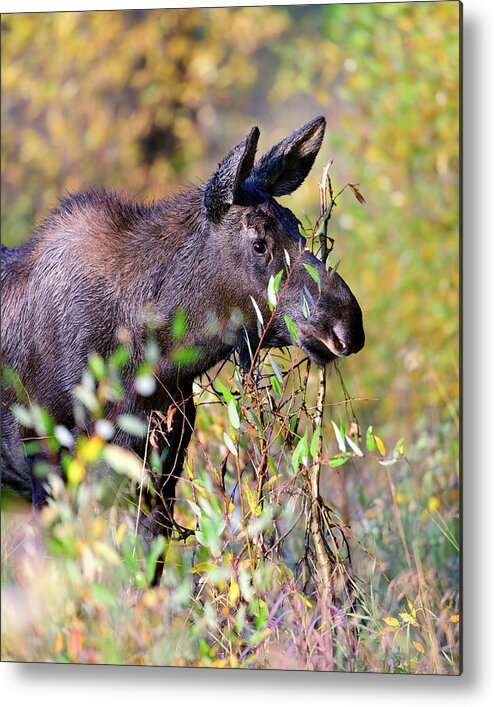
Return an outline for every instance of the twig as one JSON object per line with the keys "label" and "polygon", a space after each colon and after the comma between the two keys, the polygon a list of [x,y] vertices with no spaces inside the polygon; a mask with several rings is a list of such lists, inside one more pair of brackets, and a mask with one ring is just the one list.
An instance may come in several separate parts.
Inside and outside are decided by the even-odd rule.
{"label": "twig", "polygon": [[[319,435],[317,446],[309,476],[310,480],[310,526],[317,562],[320,594],[324,604],[328,604],[332,591],[332,563],[325,539],[323,529],[322,507],[320,495],[320,476],[322,457],[322,450],[323,436]],[[321,258],[325,263],[331,249],[328,245],[327,228],[334,203],[333,192],[329,173],[330,163],[325,168],[320,191],[321,223],[317,231],[321,245]],[[316,412],[313,419],[313,430],[322,429],[326,392],[326,372],[324,366],[318,366],[318,376]],[[328,195],[330,200],[327,204]]]}

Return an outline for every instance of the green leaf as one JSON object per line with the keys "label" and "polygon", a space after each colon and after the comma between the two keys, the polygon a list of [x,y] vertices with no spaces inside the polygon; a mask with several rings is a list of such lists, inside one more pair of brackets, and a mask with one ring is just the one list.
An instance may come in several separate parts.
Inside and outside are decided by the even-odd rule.
{"label": "green leaf", "polygon": [[105,362],[101,355],[94,353],[89,357],[88,361],[88,365],[89,369],[96,380],[99,381],[104,377],[105,373]]}
{"label": "green leaf", "polygon": [[283,381],[283,376],[278,365],[277,364],[273,356],[269,353],[268,354],[268,358],[277,378],[280,382],[282,385]]}
{"label": "green leaf", "polygon": [[192,364],[198,361],[199,357],[199,351],[198,347],[192,346],[181,346],[171,351],[171,359],[173,363],[178,364],[183,364],[185,365]]}
{"label": "green leaf", "polygon": [[204,533],[199,530],[196,529],[195,534],[196,537],[199,543],[204,547],[208,547],[208,541]]}
{"label": "green leaf", "polygon": [[307,299],[304,294],[301,295],[302,305],[302,312],[304,317],[309,321],[310,319],[311,314],[309,305],[307,301]]}
{"label": "green leaf", "polygon": [[290,256],[287,250],[285,248],[284,250],[284,255],[287,266],[288,272],[290,269],[290,262],[291,264]]}
{"label": "green leaf", "polygon": [[297,327],[293,321],[288,315],[284,315],[284,320],[290,334],[296,343],[299,339]]}
{"label": "green leaf", "polygon": [[312,278],[316,283],[318,286],[320,292],[321,289],[321,284],[319,274],[315,268],[308,264],[304,263],[305,268]]}
{"label": "green leaf", "polygon": [[145,351],[145,362],[152,367],[158,361],[161,354],[160,344],[153,338],[151,338],[146,342]]}
{"label": "green leaf", "polygon": [[106,444],[103,449],[103,456],[106,462],[117,472],[126,475],[135,481],[142,482],[145,477],[145,472],[142,460],[129,450],[124,449],[115,445]]}
{"label": "green leaf", "polygon": [[279,472],[276,463],[274,459],[271,455],[268,455],[267,458],[269,467],[271,471],[276,478],[277,479],[279,479]]}
{"label": "green leaf", "polygon": [[282,395],[282,391],[279,380],[276,376],[271,376],[270,381],[271,385],[275,393],[278,397]]}
{"label": "green leaf", "polygon": [[275,293],[277,294],[279,290],[281,282],[283,275],[283,270],[280,270],[277,274],[274,279],[273,288]]}
{"label": "green leaf", "polygon": [[329,277],[331,277],[336,273],[339,266],[341,262],[341,259],[339,259],[333,268],[332,267],[330,274],[329,272]]}
{"label": "green leaf", "polygon": [[358,488],[358,496],[359,502],[362,507],[366,507],[367,505],[366,499],[365,496],[364,486],[360,481]]}
{"label": "green leaf", "polygon": [[257,647],[271,632],[269,628],[257,631],[249,637],[248,642],[251,647]]}
{"label": "green leaf", "polygon": [[39,435],[43,435],[50,436],[54,434],[55,423],[48,411],[34,402],[31,407],[31,416],[36,430]]}
{"label": "green leaf", "polygon": [[276,293],[274,288],[274,284],[275,280],[273,276],[270,276],[268,284],[268,305],[271,310],[273,310],[277,303],[277,298]]}
{"label": "green leaf", "polygon": [[11,409],[15,416],[22,425],[27,428],[33,428],[33,423],[30,411],[23,407],[17,404],[13,404]]}
{"label": "green leaf", "polygon": [[186,499],[192,510],[197,517],[200,518],[202,517],[202,511],[197,504],[189,499]]}
{"label": "green leaf", "polygon": [[319,425],[314,432],[311,443],[310,448],[310,454],[313,458],[316,456],[318,443],[319,438],[321,433],[321,429]]}
{"label": "green leaf", "polygon": [[251,295],[250,298],[253,304],[257,317],[258,320],[262,327],[263,325],[264,327],[264,323],[262,314],[255,300]]}
{"label": "green leaf", "polygon": [[265,430],[262,424],[257,415],[253,409],[250,409],[249,412],[250,415],[254,421],[255,424],[259,430],[263,439],[265,438]]}
{"label": "green leaf", "polygon": [[375,443],[373,433],[373,427],[369,426],[366,433],[366,444],[368,451],[373,452],[375,449]]}
{"label": "green leaf", "polygon": [[176,341],[182,341],[187,331],[187,318],[185,310],[183,307],[179,306],[174,312],[172,320],[170,329],[172,338]]}
{"label": "green leaf", "polygon": [[74,443],[74,438],[70,431],[66,427],[61,425],[57,425],[54,431],[56,439],[58,440],[59,444],[69,449],[71,448]]}
{"label": "green leaf", "polygon": [[230,421],[232,425],[235,429],[240,429],[240,421],[236,403],[233,398],[228,404],[228,412]]}
{"label": "green leaf", "polygon": [[338,446],[341,452],[346,452],[346,447],[344,439],[341,432],[339,428],[333,420],[331,420]]}
{"label": "green leaf", "polygon": [[238,456],[238,454],[234,444],[232,440],[226,432],[223,435],[224,441],[226,445],[229,450],[234,456]]}
{"label": "green leaf", "polygon": [[405,454],[404,438],[400,438],[397,442],[395,446],[395,450],[396,456],[403,457]]}
{"label": "green leaf", "polygon": [[135,416],[127,414],[123,414],[118,417],[117,423],[119,427],[125,432],[135,437],[140,438],[144,437],[147,432],[147,425],[141,420]]}
{"label": "green leaf", "polygon": [[114,365],[120,370],[128,361],[130,357],[130,352],[126,346],[120,344],[113,353],[109,360],[110,363]]}
{"label": "green leaf", "polygon": [[292,455],[292,465],[294,470],[294,474],[298,473],[299,468],[301,461],[305,464],[307,463],[307,457],[309,456],[308,441],[308,430],[306,429],[302,438],[298,442]]}
{"label": "green leaf", "polygon": [[353,451],[357,456],[362,457],[363,453],[357,445],[353,442],[349,436],[345,434],[345,438],[348,444]]}
{"label": "green leaf", "polygon": [[[263,599],[259,598],[257,600],[251,608],[252,609],[251,614],[253,614],[254,622],[257,629],[261,629],[264,628],[265,624],[268,619],[269,615],[269,611],[267,606]],[[257,604],[257,606],[254,605]]]}
{"label": "green leaf", "polygon": [[226,403],[229,403],[232,399],[233,401],[234,397],[231,391],[219,381],[215,381],[215,385],[219,390]]}
{"label": "green leaf", "polygon": [[115,593],[111,591],[103,585],[97,584],[93,584],[90,588],[90,593],[93,600],[104,605],[108,607],[116,607],[118,603]]}
{"label": "green leaf", "polygon": [[328,465],[331,467],[338,467],[344,464],[345,464],[348,459],[348,455],[344,457],[336,457],[328,460]]}

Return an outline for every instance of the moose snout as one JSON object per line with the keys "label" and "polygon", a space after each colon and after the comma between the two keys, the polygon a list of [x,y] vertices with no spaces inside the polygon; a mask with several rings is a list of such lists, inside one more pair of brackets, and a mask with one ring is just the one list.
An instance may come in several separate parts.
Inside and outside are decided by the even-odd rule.
{"label": "moose snout", "polygon": [[330,327],[329,331],[326,335],[321,337],[322,341],[335,356],[348,356],[359,351],[363,348],[365,341],[364,326],[350,327],[342,322],[337,322],[334,326]]}
{"label": "moose snout", "polygon": [[337,357],[348,356],[359,351],[363,348],[365,341],[365,336],[362,322],[357,322],[350,325],[341,320],[329,328],[329,332],[319,338],[325,345]]}

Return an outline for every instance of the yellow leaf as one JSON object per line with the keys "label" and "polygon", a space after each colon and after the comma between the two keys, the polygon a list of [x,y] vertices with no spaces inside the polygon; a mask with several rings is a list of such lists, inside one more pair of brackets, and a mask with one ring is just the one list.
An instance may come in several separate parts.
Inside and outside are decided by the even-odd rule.
{"label": "yellow leaf", "polygon": [[120,546],[126,531],[126,525],[122,522],[119,526],[116,532],[116,535],[117,545]]}
{"label": "yellow leaf", "polygon": [[440,502],[438,498],[438,497],[433,495],[429,498],[428,503],[428,508],[431,513],[432,513],[438,510],[440,506]]}
{"label": "yellow leaf", "polygon": [[406,601],[408,606],[408,608],[411,614],[414,619],[416,618],[416,610],[413,606],[413,605],[407,597]]}
{"label": "yellow leaf", "polygon": [[95,461],[99,456],[104,445],[104,440],[100,437],[95,435],[91,437],[83,443],[78,451],[78,455],[83,462],[90,463]]}
{"label": "yellow leaf", "polygon": [[92,528],[92,533],[94,538],[102,538],[104,535],[106,530],[106,526],[105,522],[101,516],[97,516],[94,521]]}
{"label": "yellow leaf", "polygon": [[386,448],[382,440],[379,436],[375,435],[374,434],[374,439],[378,450],[381,456],[385,456],[386,454]]}
{"label": "yellow leaf", "polygon": [[450,617],[449,621],[453,623],[458,623],[460,619],[459,614],[455,614]]}
{"label": "yellow leaf", "polygon": [[115,565],[119,564],[120,558],[116,551],[111,547],[100,541],[96,541],[93,545],[94,550],[97,555],[105,560],[110,564]]}
{"label": "yellow leaf", "polygon": [[85,469],[83,465],[79,459],[73,459],[70,463],[67,470],[67,475],[68,481],[72,484],[79,484],[84,480],[85,476]]}
{"label": "yellow leaf", "polygon": [[311,603],[306,597],[299,593],[298,594],[299,597],[308,608],[312,608],[312,604]]}
{"label": "yellow leaf", "polygon": [[228,601],[231,606],[235,606],[238,601],[240,595],[240,591],[239,586],[234,577],[231,578],[230,587],[228,593]]}
{"label": "yellow leaf", "polygon": [[404,612],[399,614],[402,619],[405,623],[409,623],[415,626],[419,626],[415,619],[412,615],[406,612]]}
{"label": "yellow leaf", "polygon": [[232,607],[237,603],[240,596],[240,588],[237,582],[233,576],[230,581],[230,588],[228,591],[228,602]]}
{"label": "yellow leaf", "polygon": [[388,623],[388,626],[395,627],[399,626],[399,623],[397,619],[393,617],[385,617],[384,620],[387,625]]}
{"label": "yellow leaf", "polygon": [[196,567],[191,568],[191,572],[195,573],[208,572],[217,569],[217,565],[215,563],[208,561],[204,561],[195,566]]}
{"label": "yellow leaf", "polygon": [[425,652],[424,648],[423,647],[420,643],[416,641],[412,641],[413,644],[416,649],[419,653],[424,654]]}
{"label": "yellow leaf", "polygon": [[62,631],[58,631],[56,635],[55,642],[55,651],[56,653],[60,653],[62,651],[63,647],[63,636],[61,632]]}
{"label": "yellow leaf", "polygon": [[244,486],[245,491],[248,501],[251,512],[253,517],[257,517],[257,507],[255,502],[254,497],[248,483],[248,481],[246,478]]}
{"label": "yellow leaf", "polygon": [[193,482],[194,478],[189,462],[188,464],[188,461],[185,461],[184,464],[184,466],[189,477]]}

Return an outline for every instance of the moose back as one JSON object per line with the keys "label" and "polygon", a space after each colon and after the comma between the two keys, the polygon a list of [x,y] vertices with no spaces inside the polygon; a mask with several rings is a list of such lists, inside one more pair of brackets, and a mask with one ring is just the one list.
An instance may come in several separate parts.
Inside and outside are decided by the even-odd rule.
{"label": "moose back", "polygon": [[[193,380],[236,348],[252,353],[260,345],[254,299],[270,328],[263,335],[262,346],[285,346],[293,343],[284,318],[287,314],[299,329],[298,343],[318,365],[359,351],[365,343],[361,309],[345,281],[305,249],[295,216],[274,199],[297,189],[309,173],[324,137],[325,119],[319,116],[287,137],[255,161],[259,132],[257,126],[226,155],[205,185],[149,205],[96,188],[63,199],[25,245],[16,250],[2,249],[1,363],[16,372],[29,399],[46,408],[59,424],[74,429],[73,392],[93,352],[108,358],[125,330],[131,358],[123,379],[124,395],[118,411],[147,419],[155,409],[165,413],[173,404],[180,413],[173,416],[173,425],[160,443],[168,448],[161,473],[152,478],[143,495],[141,531],[147,541],[160,534],[168,537],[172,530],[175,489],[194,424]],[[23,452],[23,430],[11,408],[17,397],[10,386],[2,394],[2,487],[42,505],[49,490],[33,475],[30,460]],[[143,358],[150,312],[153,318],[161,352],[157,375],[160,382],[152,396],[140,396],[134,385],[134,370]],[[198,353],[193,360],[180,364],[170,355],[174,342],[171,329],[176,311],[185,313],[184,344]],[[283,270],[282,295],[272,317],[268,306],[268,282]],[[118,432],[113,441],[145,458],[145,442]],[[302,294],[308,290],[314,303],[308,319],[301,309]],[[304,265],[311,265],[319,274],[320,290]]]}

